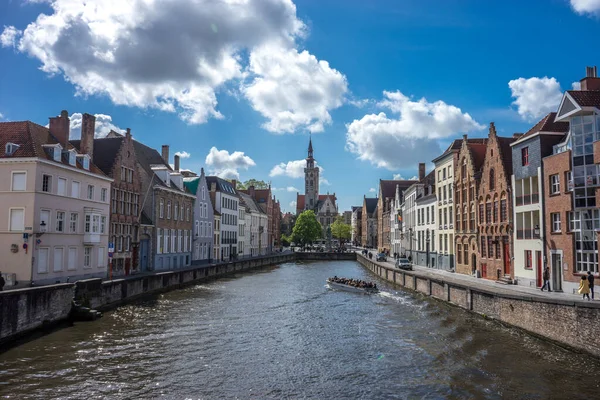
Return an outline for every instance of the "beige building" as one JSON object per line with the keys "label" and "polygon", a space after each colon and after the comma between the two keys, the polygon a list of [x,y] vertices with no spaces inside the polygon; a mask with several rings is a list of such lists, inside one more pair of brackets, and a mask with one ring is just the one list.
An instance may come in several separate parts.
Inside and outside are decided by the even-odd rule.
{"label": "beige building", "polygon": [[84,278],[106,276],[108,260],[108,226],[111,179],[102,173],[91,161],[89,155],[79,153],[69,141],[69,120],[67,111],[62,111],[60,116],[50,118],[49,129],[28,121],[0,123],[0,195],[4,210],[0,215],[0,270],[7,280],[7,289],[14,285],[18,287],[73,281]]}

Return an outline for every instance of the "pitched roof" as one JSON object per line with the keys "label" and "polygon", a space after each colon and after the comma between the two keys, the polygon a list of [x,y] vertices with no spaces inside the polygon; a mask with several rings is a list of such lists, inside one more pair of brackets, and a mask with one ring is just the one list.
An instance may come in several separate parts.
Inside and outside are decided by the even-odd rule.
{"label": "pitched roof", "polygon": [[262,213],[264,212],[258,206],[252,197],[249,195],[240,191],[238,191],[238,195],[243,202],[246,206],[251,212]]}
{"label": "pitched roof", "polygon": [[367,214],[368,212],[369,214],[374,212],[377,206],[378,202],[378,198],[365,198],[364,200],[365,202]]}
{"label": "pitched roof", "polygon": [[[119,137],[101,138],[94,139],[93,161],[105,174],[110,175],[116,158],[123,141],[125,139],[124,135]],[[81,140],[72,140],[71,142],[79,151],[81,143]]]}
{"label": "pitched roof", "polygon": [[572,90],[567,91],[572,98],[577,102],[579,106],[584,107],[600,107],[600,91],[590,91]]}
{"label": "pitched roof", "polygon": [[200,177],[198,176],[194,176],[196,177],[184,177],[183,180],[184,185],[188,190],[190,193],[195,194],[197,193],[198,188],[200,181]]}
{"label": "pitched roof", "polygon": [[133,140],[134,147],[136,154],[137,160],[139,164],[153,180],[153,186],[157,185],[186,193],[187,191],[185,185],[181,191],[172,180],[170,186],[168,185],[154,173],[152,168],[158,166],[165,167],[170,173],[174,173],[172,169],[163,159],[161,155],[158,151],[135,140]]}
{"label": "pitched roof", "polygon": [[399,185],[400,190],[403,191],[405,190],[413,184],[419,181],[416,180],[380,180],[380,189],[381,195],[384,199],[391,198],[395,198],[396,189],[396,185]]}
{"label": "pitched roof", "polygon": [[478,171],[482,168],[485,158],[488,138],[484,139],[480,139],[476,142],[471,142],[467,139],[467,146],[470,151],[473,161],[474,166],[476,171]]}
{"label": "pitched roof", "polygon": [[231,182],[216,176],[207,176],[206,179],[208,188],[210,189],[213,183],[216,183],[216,187],[217,191],[223,192],[233,196],[237,196],[237,192],[234,188]]}
{"label": "pitched roof", "polygon": [[555,132],[560,133],[569,131],[569,122],[555,122],[557,112],[550,112],[538,122],[522,136],[517,139],[522,140],[539,132]]}
{"label": "pitched roof", "polygon": [[517,140],[517,138],[511,137],[497,137],[498,142],[500,149],[502,157],[503,164],[506,175],[509,179],[512,174],[512,154],[511,143]]}
{"label": "pitched roof", "polygon": [[[44,149],[43,145],[49,144],[50,145],[60,144],[58,140],[50,133],[49,129],[30,121],[20,121],[16,122],[0,122],[0,158],[13,158],[34,157],[56,162],[65,165],[70,165],[68,160],[61,156],[61,161],[55,161]],[[10,156],[5,153],[7,143],[13,143],[19,146],[17,150]],[[92,162],[90,162],[89,171],[104,176],[105,174]],[[69,141],[65,150],[77,150]],[[75,168],[84,170],[83,166],[77,160]]]}

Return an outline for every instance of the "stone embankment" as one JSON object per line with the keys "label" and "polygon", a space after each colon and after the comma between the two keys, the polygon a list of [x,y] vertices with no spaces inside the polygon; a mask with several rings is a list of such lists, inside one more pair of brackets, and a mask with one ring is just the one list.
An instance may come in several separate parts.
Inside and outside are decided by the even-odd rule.
{"label": "stone embankment", "polygon": [[466,280],[461,276],[444,275],[428,271],[402,271],[387,264],[373,261],[357,253],[358,262],[383,279],[405,288],[457,306],[464,309],[518,328],[565,347],[585,352],[600,358],[600,337],[597,333],[600,328],[600,302],[589,302],[580,300],[555,298],[529,293],[519,292],[501,285],[491,286],[480,282],[476,279]]}

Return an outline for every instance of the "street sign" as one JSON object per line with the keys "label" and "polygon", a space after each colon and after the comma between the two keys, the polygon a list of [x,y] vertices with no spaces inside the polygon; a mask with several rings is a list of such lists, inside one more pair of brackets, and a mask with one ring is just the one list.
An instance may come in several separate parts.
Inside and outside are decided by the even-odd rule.
{"label": "street sign", "polygon": [[109,241],[108,247],[108,251],[109,253],[113,253],[114,251],[114,243],[110,242]]}
{"label": "street sign", "polygon": [[113,252],[109,252],[108,255],[109,258],[112,258],[113,256]]}

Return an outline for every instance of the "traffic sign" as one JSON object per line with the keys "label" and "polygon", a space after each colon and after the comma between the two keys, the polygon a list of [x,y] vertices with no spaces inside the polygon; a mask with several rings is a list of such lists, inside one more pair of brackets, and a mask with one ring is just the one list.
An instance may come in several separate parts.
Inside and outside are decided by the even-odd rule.
{"label": "traffic sign", "polygon": [[113,242],[109,242],[108,247],[108,251],[109,253],[113,253],[114,251],[114,244]]}

